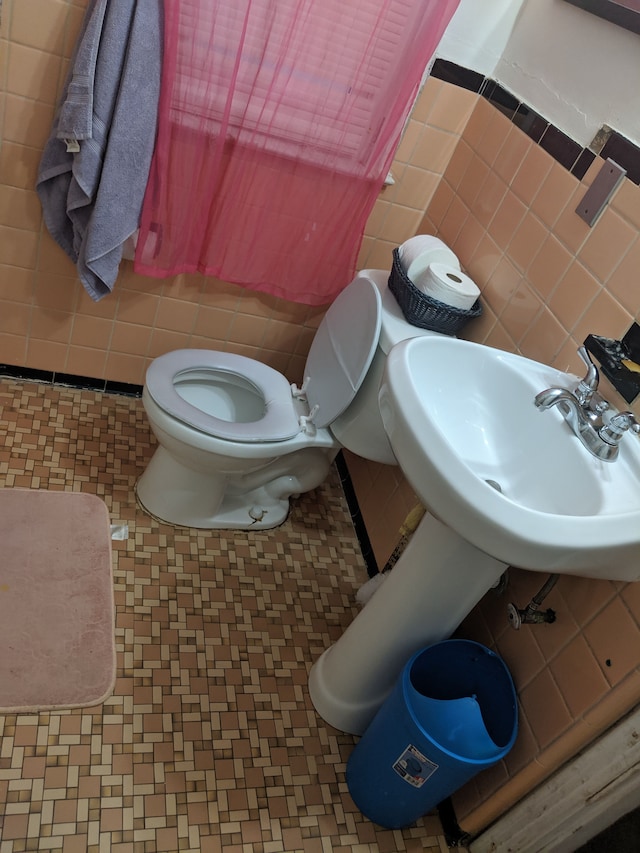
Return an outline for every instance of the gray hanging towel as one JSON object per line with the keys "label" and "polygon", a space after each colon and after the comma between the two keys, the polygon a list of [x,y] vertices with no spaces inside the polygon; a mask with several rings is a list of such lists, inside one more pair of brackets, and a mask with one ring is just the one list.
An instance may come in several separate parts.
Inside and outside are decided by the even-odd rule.
{"label": "gray hanging towel", "polygon": [[137,229],[155,141],[162,55],[162,0],[90,0],[58,110],[41,160],[36,188],[41,201],[45,223],[52,236],[77,266],[80,279],[91,298],[97,301],[112,291],[118,274],[124,242]]}

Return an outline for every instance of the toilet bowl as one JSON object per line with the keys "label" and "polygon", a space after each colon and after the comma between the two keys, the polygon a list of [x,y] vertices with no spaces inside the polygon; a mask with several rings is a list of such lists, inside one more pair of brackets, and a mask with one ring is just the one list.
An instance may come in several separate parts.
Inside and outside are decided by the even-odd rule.
{"label": "toilet bowl", "polygon": [[396,465],[379,413],[377,395],[387,353],[398,342],[413,336],[438,334],[408,324],[387,286],[388,272],[367,269],[359,273],[328,309],[315,335],[305,367],[303,384],[299,389],[277,371],[253,359],[217,351],[187,349],[170,352],[155,359],[147,370],[142,401],[158,446],[136,487],[139,504],[151,515],[171,524],[198,528],[267,529],[280,525],[288,515],[290,498],[317,487],[326,478],[336,454],[343,447],[374,461]]}

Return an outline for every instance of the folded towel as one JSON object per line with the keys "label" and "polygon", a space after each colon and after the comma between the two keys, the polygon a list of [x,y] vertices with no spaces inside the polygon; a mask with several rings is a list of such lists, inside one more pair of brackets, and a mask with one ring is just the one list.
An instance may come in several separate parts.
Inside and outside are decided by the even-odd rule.
{"label": "folded towel", "polygon": [[162,54],[162,0],[92,0],[88,8],[57,114],[42,156],[36,187],[42,204],[45,223],[52,236],[77,265],[79,277],[91,297],[96,301],[112,291],[117,277],[124,242],[137,229],[155,141]]}

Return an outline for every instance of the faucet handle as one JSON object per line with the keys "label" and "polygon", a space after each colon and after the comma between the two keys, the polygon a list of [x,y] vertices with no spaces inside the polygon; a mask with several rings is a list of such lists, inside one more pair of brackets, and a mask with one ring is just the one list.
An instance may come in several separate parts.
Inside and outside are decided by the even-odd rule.
{"label": "faucet handle", "polygon": [[629,430],[640,435],[640,424],[636,419],[632,412],[626,411],[614,415],[605,426],[600,429],[598,434],[602,440],[611,445],[617,445],[626,431]]}
{"label": "faucet handle", "polygon": [[581,406],[586,407],[590,402],[598,387],[599,381],[599,372],[596,366],[593,362],[589,353],[585,347],[582,346],[578,348],[577,353],[584,362],[587,367],[587,372],[584,378],[577,385],[574,393]]}

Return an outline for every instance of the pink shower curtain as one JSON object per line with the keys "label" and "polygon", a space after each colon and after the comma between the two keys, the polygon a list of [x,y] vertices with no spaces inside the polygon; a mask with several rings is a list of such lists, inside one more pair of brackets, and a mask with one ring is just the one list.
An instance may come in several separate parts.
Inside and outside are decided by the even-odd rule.
{"label": "pink shower curtain", "polygon": [[198,271],[293,301],[317,305],[329,303],[352,278],[366,220],[379,193],[426,66],[460,0],[165,0],[165,40],[157,142],[143,208],[135,264],[136,271],[156,277]]}

